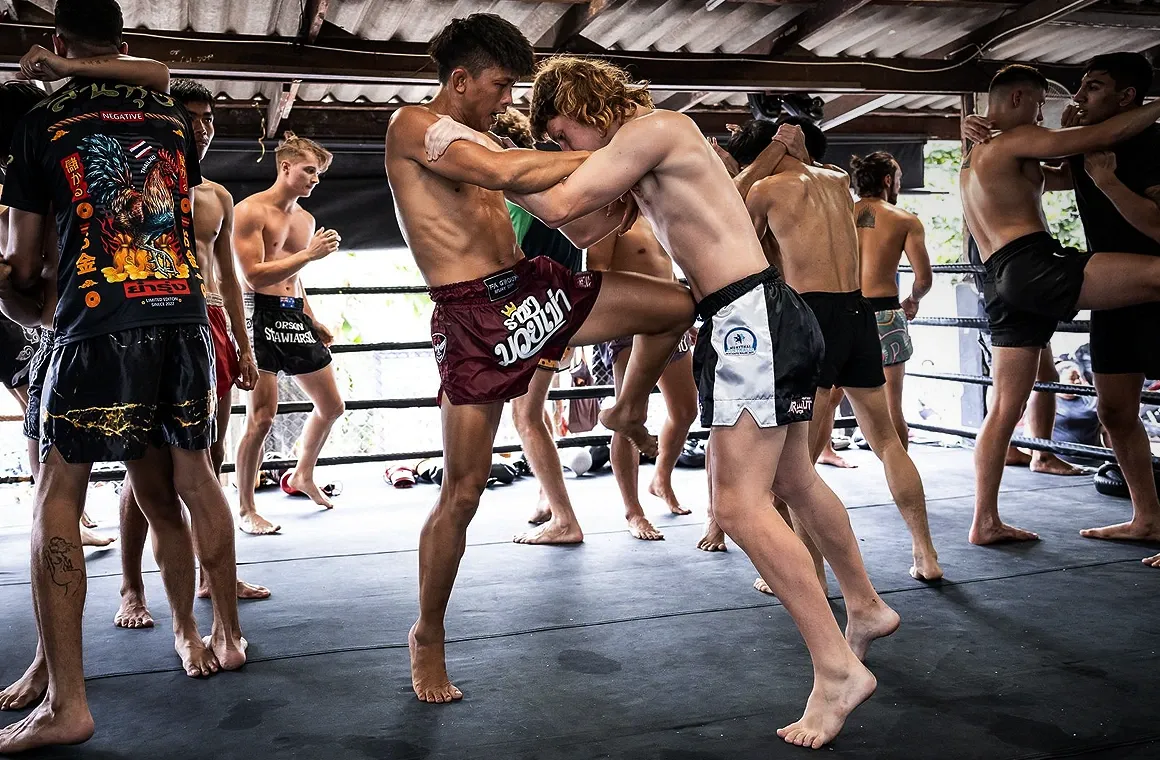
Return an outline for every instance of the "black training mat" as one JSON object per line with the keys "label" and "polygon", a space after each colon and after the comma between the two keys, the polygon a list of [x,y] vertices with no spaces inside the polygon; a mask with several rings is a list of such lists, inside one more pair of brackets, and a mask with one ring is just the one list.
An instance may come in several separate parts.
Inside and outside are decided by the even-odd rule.
{"label": "black training mat", "polygon": [[[785,745],[774,732],[799,716],[810,687],[809,657],[792,622],[776,600],[753,591],[754,568],[733,544],[725,555],[698,552],[706,496],[703,470],[678,470],[674,485],[693,515],[673,518],[659,501],[643,495],[646,512],[667,537],[664,542],[637,542],[624,531],[618,492],[611,474],[566,479],[587,540],[574,548],[511,544],[538,497],[533,478],[487,491],[475,522],[448,615],[448,665],[467,698],[449,707],[418,703],[410,690],[406,633],[417,612],[417,534],[437,491],[433,485],[398,491],[382,482],[380,468],[361,466],[324,471],[346,483],[333,513],[271,491],[260,496],[259,507],[286,535],[260,538],[238,534],[239,575],[274,590],[271,600],[241,605],[251,661],[243,671],[196,682],[179,672],[159,577],[150,559],[146,578],[156,629],[123,632],[110,624],[118,603],[120,549],[87,550],[90,580],[85,622],[86,670],[97,735],[82,747],[35,753],[29,757],[166,758],[622,758],[669,760],[804,757],[810,751]],[[1095,757],[1160,758],[1159,572],[1138,562],[1160,548],[1083,540],[1077,530],[1127,518],[1129,503],[1096,494],[1089,478],[1065,479],[1008,468],[1000,507],[1007,521],[1041,533],[1039,543],[984,549],[967,544],[974,480],[970,452],[918,446],[913,451],[928,493],[932,529],[948,581],[930,587],[908,578],[909,538],[871,453],[843,452],[858,470],[820,469],[846,503],[873,581],[904,621],[898,634],[873,646],[867,663],[880,680],[877,694],[853,714],[826,757],[886,759]],[[23,672],[34,646],[27,564],[28,500],[0,500],[0,679],[7,683]],[[90,490],[90,513],[106,527],[115,526],[115,493],[106,485]],[[196,603],[204,633],[212,620],[208,601]],[[0,714],[2,724],[25,714]],[[652,469],[643,467],[642,494]]]}

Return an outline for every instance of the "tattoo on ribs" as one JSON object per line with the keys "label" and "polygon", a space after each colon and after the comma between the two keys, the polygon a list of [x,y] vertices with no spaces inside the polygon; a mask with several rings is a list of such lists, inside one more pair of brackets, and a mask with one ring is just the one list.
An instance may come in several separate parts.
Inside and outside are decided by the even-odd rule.
{"label": "tattoo on ribs", "polygon": [[63,537],[56,536],[50,539],[47,547],[43,551],[43,560],[48,566],[51,577],[54,584],[63,588],[66,597],[78,594],[85,579],[85,573],[83,567],[79,568],[75,565],[73,553],[79,551],[77,547]]}
{"label": "tattoo on ribs", "polygon": [[858,215],[856,221],[856,226],[859,228],[875,228],[876,217],[872,209],[866,206]]}

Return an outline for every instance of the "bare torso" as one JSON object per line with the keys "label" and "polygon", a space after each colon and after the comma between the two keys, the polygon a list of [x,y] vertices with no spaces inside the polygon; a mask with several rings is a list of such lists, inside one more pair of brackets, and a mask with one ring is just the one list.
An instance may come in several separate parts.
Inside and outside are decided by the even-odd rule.
{"label": "bare torso", "polygon": [[672,260],[657,239],[648,220],[641,217],[630,230],[616,239],[610,270],[616,271],[642,274],[667,280],[674,279]]}
{"label": "bare torso", "polygon": [[194,211],[193,218],[195,234],[196,258],[207,290],[211,293],[221,294],[221,281],[219,269],[215,254],[215,246],[221,233],[229,196],[224,187],[214,182],[203,179],[202,183],[193,189],[194,195]]}
{"label": "bare torso", "polygon": [[[288,213],[271,201],[270,191],[263,191],[247,198],[236,206],[237,216],[254,214],[261,220],[264,255],[264,261],[271,262],[285,258],[307,248],[315,232],[315,221],[313,216],[295,202]],[[277,283],[258,288],[246,279],[244,271],[239,271],[238,275],[246,291],[278,296],[299,296],[299,278],[297,274]],[[199,241],[199,264],[202,259]]]}
{"label": "bare torso", "polygon": [[408,123],[408,112],[419,111],[429,114],[434,112],[421,106],[400,109],[392,118],[386,140],[386,171],[404,238],[427,284],[432,287],[479,278],[511,266],[524,257],[518,247],[503,193],[443,178],[412,157],[423,155],[423,136],[428,122]]}
{"label": "bare torso", "polygon": [[766,268],[767,262],[749,218],[747,209],[724,165],[690,118],[674,112],[657,110],[636,118],[664,120],[669,141],[668,150],[655,168],[644,176],[632,190],[643,216],[648,220],[661,246],[670,253],[686,277],[697,300],[727,285]]}
{"label": "bare torso", "polygon": [[911,214],[880,198],[859,199],[855,205],[856,230],[859,247],[861,290],[867,298],[898,296],[897,275],[909,228],[913,218]]}
{"label": "bare torso", "polygon": [[798,292],[850,292],[860,288],[858,239],[855,225],[848,176],[840,170],[807,165],[787,156],[781,164],[785,169],[755,184],[751,192],[772,199],[766,210],[766,220],[780,251],[780,263],[786,282]]}
{"label": "bare torso", "polygon": [[1015,158],[1002,148],[1005,135],[1000,134],[989,143],[975,146],[964,160],[960,172],[960,187],[965,221],[979,248],[982,258],[985,262],[995,251],[1019,237],[1048,229],[1041,202],[1044,185],[1044,174],[1039,160]]}

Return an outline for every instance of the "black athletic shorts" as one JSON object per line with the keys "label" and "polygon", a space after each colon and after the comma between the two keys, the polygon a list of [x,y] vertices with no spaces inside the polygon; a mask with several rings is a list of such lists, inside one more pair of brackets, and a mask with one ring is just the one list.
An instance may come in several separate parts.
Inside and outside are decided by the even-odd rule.
{"label": "black athletic shorts", "polygon": [[694,350],[694,376],[698,387],[702,426],[735,426],[743,411],[748,411],[761,428],[810,421],[824,349],[823,337],[813,314],[797,293],[786,284],[777,269],[772,267],[729,285],[699,301],[696,312],[704,319]]}
{"label": "black athletic shorts", "polygon": [[149,446],[173,446],[189,450],[207,450],[215,439],[216,394],[212,339],[208,325],[171,324],[135,328],[53,346],[43,390],[40,448],[42,462],[54,446],[68,463],[136,460],[144,456]]}
{"label": "black athletic shorts", "polygon": [[329,366],[332,360],[331,352],[323,343],[311,318],[303,311],[304,303],[302,298],[276,296],[254,293],[244,293],[244,304],[256,361],[259,370],[276,374],[299,375],[315,372]]}
{"label": "black athletic shorts", "polygon": [[996,251],[984,263],[984,300],[992,337],[992,345],[998,347],[1045,347],[1053,334],[1059,321],[1073,319],[1078,311],[1076,307],[1084,279],[1084,269],[1091,255],[1072,248],[1065,248],[1047,232],[1037,232],[1018,238]]}
{"label": "black athletic shorts", "polygon": [[40,407],[42,399],[42,393],[52,352],[54,333],[49,329],[41,329],[38,345],[29,366],[28,390],[28,404],[25,414],[23,430],[25,437],[34,440],[40,440]]}
{"label": "black athletic shorts", "polygon": [[868,300],[863,297],[860,290],[849,292],[804,292],[801,297],[813,312],[819,324],[825,343],[825,352],[818,384],[820,388],[844,387],[863,388],[876,388],[885,384],[881,345],[875,313]]}
{"label": "black athletic shorts", "polygon": [[1091,311],[1090,347],[1092,372],[1102,374],[1142,374],[1151,379],[1160,379],[1160,303],[1147,303],[1111,310]]}
{"label": "black athletic shorts", "polygon": [[24,328],[0,314],[0,383],[10,389],[20,388],[28,383],[29,364],[35,351],[39,338],[37,328]]}

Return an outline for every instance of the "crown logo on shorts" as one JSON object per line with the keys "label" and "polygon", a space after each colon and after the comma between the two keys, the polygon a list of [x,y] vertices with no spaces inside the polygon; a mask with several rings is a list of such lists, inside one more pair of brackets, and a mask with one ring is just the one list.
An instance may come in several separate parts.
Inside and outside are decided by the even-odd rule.
{"label": "crown logo on shorts", "polygon": [[514,302],[510,302],[502,308],[501,311],[505,317],[510,317],[516,312],[517,308],[516,304]]}

